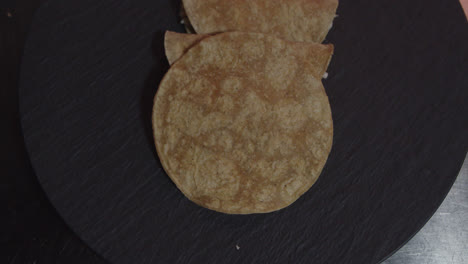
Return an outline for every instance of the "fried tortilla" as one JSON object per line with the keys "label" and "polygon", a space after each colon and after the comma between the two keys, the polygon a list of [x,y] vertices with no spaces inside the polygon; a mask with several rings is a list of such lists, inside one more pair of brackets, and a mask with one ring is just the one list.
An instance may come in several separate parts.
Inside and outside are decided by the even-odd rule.
{"label": "fried tortilla", "polygon": [[338,4],[338,0],[279,0],[275,1],[269,0],[183,0],[183,5],[189,21],[197,33],[202,34],[208,34],[233,31],[254,32],[272,34],[285,39],[295,41],[304,41],[321,43],[325,38],[328,32],[331,28],[332,24]]}
{"label": "fried tortilla", "polygon": [[164,169],[176,185],[188,199],[206,208],[230,214],[244,214],[272,212],[288,206],[295,201],[315,183],[325,164],[332,145],[333,124],[329,102],[320,79],[314,77],[316,45],[309,43],[296,43],[283,40],[270,35],[237,32],[219,34],[202,40],[187,51],[185,55],[175,62],[164,77],[155,96],[152,118],[154,136],[157,152]]}
{"label": "fried tortilla", "polygon": [[186,14],[183,4],[181,6],[180,14],[181,20],[181,24],[183,24],[185,28],[187,33],[194,34],[196,33],[192,26],[190,21],[189,20],[187,15]]}
{"label": "fried tortilla", "polygon": [[[165,34],[165,50],[167,59],[171,65],[184,54],[193,46],[204,39],[212,35],[185,34],[168,31]],[[306,45],[310,51],[309,58],[315,66],[313,69],[313,76],[319,79],[323,77],[327,69],[332,56],[334,47],[330,44],[325,45],[321,44],[311,43],[306,44],[294,42],[288,42],[291,49],[300,49]]]}
{"label": "fried tortilla", "polygon": [[164,43],[166,56],[170,65],[171,65],[184,54],[185,54],[187,50],[200,41],[211,35],[197,34],[188,34],[178,33],[170,31],[166,31],[165,36]]}

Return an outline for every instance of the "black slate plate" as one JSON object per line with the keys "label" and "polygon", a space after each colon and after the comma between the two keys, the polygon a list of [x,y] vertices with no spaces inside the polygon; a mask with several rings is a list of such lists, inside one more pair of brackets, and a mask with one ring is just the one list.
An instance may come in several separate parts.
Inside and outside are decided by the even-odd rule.
{"label": "black slate plate", "polygon": [[153,146],[150,121],[153,95],[161,78],[168,68],[163,51],[163,34],[166,29],[183,31],[178,18],[180,0],[138,1],[123,0],[73,1],[53,0],[43,5],[36,15],[24,53],[20,92],[22,125],[29,154],[40,181],[51,201],[72,229],[92,248],[113,263],[377,263],[401,246],[426,222],[447,194],[462,164],[468,145],[467,101],[468,97],[468,26],[458,1],[411,1],[371,0],[341,1],[337,20],[327,39],[336,45],[335,56],[329,69],[330,77],[324,82],[332,105],[335,130],[333,150],[321,177],[311,190],[291,206],[278,212],[263,215],[233,216],[218,213],[198,207],[183,196],[162,170]]}

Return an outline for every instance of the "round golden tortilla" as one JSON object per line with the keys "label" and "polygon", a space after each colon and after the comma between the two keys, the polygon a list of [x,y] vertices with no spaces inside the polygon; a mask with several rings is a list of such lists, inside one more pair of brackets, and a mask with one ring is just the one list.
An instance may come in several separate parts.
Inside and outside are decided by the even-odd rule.
{"label": "round golden tortilla", "polygon": [[[167,31],[166,30],[164,43],[166,56],[170,65],[171,65],[186,53],[185,52],[202,40],[211,36],[212,35],[192,34],[186,34]],[[307,48],[313,52],[308,55],[315,65],[314,69],[313,76],[321,80],[327,69],[333,55],[334,47],[332,44],[328,44],[308,43]],[[298,49],[302,49],[305,45],[302,43],[288,43],[291,49],[293,45]]]}
{"label": "round golden tortilla", "polygon": [[173,65],[163,79],[155,96],[152,120],[157,151],[164,169],[179,189],[192,201],[202,206],[216,211],[233,214],[265,213],[281,209],[291,204],[307,191],[318,178],[330,152],[332,144],[333,124],[328,99],[320,80],[311,74],[316,66],[310,56],[315,46],[304,43],[301,49],[292,43],[269,35],[249,33],[222,33],[199,42]]}
{"label": "round golden tortilla", "polygon": [[183,0],[183,6],[190,22],[197,33],[202,34],[208,34],[233,31],[254,32],[272,34],[285,39],[295,41],[322,42],[331,28],[332,24],[338,5],[338,0],[238,0],[234,1],[230,0]]}

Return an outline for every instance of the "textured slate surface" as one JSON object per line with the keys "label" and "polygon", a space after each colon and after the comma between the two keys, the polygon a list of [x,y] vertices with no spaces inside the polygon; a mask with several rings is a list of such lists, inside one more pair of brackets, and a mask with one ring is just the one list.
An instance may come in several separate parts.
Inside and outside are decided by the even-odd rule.
{"label": "textured slate surface", "polygon": [[53,204],[73,230],[98,253],[115,263],[377,263],[399,247],[425,223],[445,197],[461,166],[468,146],[467,100],[468,96],[468,31],[463,12],[456,0],[446,1],[341,1],[337,20],[327,39],[336,45],[335,56],[329,69],[330,77],[325,83],[333,111],[335,133],[333,150],[321,177],[314,187],[288,209],[266,215],[230,216],[203,209],[185,199],[161,169],[152,143],[150,117],[152,98],[168,65],[164,58],[162,36],[165,29],[183,31],[178,22],[179,1],[84,0],[80,1],[48,1],[37,13],[24,53],[20,93],[20,109],[26,144],[38,178]]}

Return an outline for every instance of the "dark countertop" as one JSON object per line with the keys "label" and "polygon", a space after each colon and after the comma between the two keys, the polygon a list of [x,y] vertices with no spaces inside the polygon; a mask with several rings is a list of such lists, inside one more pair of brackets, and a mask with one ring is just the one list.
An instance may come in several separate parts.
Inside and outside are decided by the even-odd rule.
{"label": "dark countertop", "polygon": [[[0,9],[0,60],[2,81],[0,103],[3,122],[7,122],[2,126],[1,135],[2,147],[0,152],[2,182],[0,192],[2,206],[6,212],[2,215],[0,240],[2,244],[0,258],[0,263],[105,263],[82,243],[68,228],[48,201],[36,179],[26,154],[19,122],[17,90],[22,49],[34,11],[43,0],[23,0],[17,2],[17,8]],[[421,231],[394,255],[383,263],[389,264],[398,263],[467,263],[468,259],[468,228],[465,223],[468,218],[468,163],[466,159],[464,165],[452,189],[442,205]]]}

